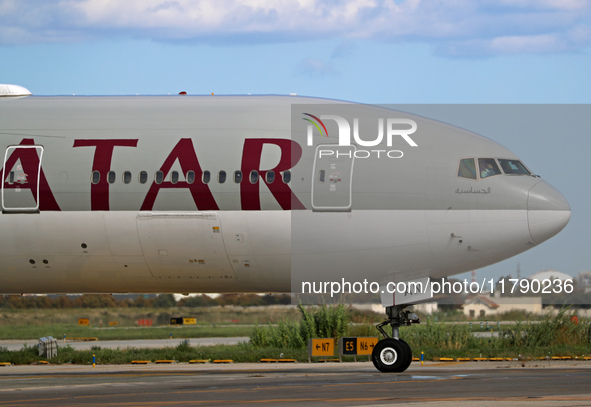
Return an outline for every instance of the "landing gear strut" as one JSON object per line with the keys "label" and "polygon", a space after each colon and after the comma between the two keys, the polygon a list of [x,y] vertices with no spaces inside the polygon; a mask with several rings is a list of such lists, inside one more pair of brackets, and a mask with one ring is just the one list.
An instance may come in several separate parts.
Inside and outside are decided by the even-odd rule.
{"label": "landing gear strut", "polygon": [[[412,359],[412,352],[410,346],[403,340],[399,338],[399,330],[400,326],[406,326],[420,322],[417,315],[409,311],[404,311],[405,305],[396,305],[386,308],[387,319],[383,322],[375,326],[385,338],[381,340],[375,345],[372,354],[372,360],[375,367],[382,372],[403,372],[410,366]],[[383,328],[383,327],[389,324],[392,328],[392,336],[390,337]]]}

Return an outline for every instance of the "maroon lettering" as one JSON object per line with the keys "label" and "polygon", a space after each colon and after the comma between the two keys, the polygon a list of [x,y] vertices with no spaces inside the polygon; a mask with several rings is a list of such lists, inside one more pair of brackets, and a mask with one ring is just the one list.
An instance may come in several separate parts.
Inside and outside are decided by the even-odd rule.
{"label": "maroon lettering", "polygon": [[[36,149],[32,148],[16,148],[7,159],[5,169],[0,169],[0,176],[4,181],[4,188],[9,189],[13,188],[30,189],[36,202],[39,204],[39,210],[57,211],[61,210],[55,199],[45,175]],[[6,182],[4,170],[10,172],[19,159],[23,170],[22,171],[26,176],[26,181],[11,184]],[[20,144],[22,146],[35,146],[34,139],[23,139]],[[39,189],[39,196],[36,195]]]}
{"label": "maroon lettering", "polygon": [[[302,154],[302,149],[300,145],[293,140],[285,139],[246,139],[244,144],[241,168],[244,178],[240,185],[241,204],[242,210],[260,210],[259,182],[252,184],[249,180],[251,171],[257,171],[259,174],[259,179],[266,184],[273,196],[284,210],[297,209],[305,209],[304,205],[301,203],[289,186],[280,179],[280,173],[289,170],[298,163]],[[281,151],[280,160],[276,167],[270,170],[260,170],[261,157],[264,144],[272,144],[278,146]],[[267,183],[266,176],[268,171],[273,171],[275,174],[275,180],[271,183]]]}
{"label": "maroon lettering", "polygon": [[217,204],[207,184],[202,183],[202,171],[191,139],[186,138],[179,141],[168,156],[160,169],[165,179],[177,158],[184,174],[192,170],[195,174],[195,182],[190,184],[185,181],[180,181],[176,183],[169,181],[165,181],[159,184],[153,182],[142,205],[141,210],[152,210],[157,196],[160,190],[164,188],[169,189],[188,188],[196,205],[199,210],[219,210]]}
{"label": "maroon lettering", "polygon": [[98,171],[101,175],[99,182],[95,184],[91,184],[91,210],[109,210],[109,184],[107,181],[107,174],[111,169],[111,164],[114,147],[137,147],[138,139],[123,139],[119,140],[111,139],[83,139],[79,140],[75,140],[73,147],[96,147],[92,168],[92,171]]}

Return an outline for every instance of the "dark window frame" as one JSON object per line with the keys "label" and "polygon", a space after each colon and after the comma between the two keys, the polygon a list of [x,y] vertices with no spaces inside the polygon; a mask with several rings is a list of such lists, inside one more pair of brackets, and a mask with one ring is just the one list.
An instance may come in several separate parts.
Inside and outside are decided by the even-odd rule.
{"label": "dark window frame", "polygon": [[144,184],[147,183],[148,177],[148,173],[145,171],[140,171],[138,175],[138,180],[140,184]]}
{"label": "dark window frame", "polygon": [[157,184],[162,184],[164,181],[164,176],[163,172],[159,170],[160,171],[156,171],[154,178],[154,182]]}
{"label": "dark window frame", "polygon": [[122,179],[124,184],[128,184],[131,183],[132,179],[132,175],[130,171],[124,171],[122,175]]}
{"label": "dark window frame", "polygon": [[218,175],[217,180],[218,178],[218,183],[223,184],[225,183],[227,179],[227,175],[226,171],[222,170],[218,172]]}

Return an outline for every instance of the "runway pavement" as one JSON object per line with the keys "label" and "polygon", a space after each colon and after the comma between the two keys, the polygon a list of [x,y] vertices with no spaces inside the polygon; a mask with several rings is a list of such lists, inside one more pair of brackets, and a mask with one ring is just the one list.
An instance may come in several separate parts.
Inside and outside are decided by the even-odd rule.
{"label": "runway pavement", "polygon": [[64,405],[69,406],[111,405],[116,406],[173,406],[196,405],[202,406],[239,405],[312,406],[323,404],[338,406],[396,405],[401,406],[447,406],[460,407],[476,405],[531,406],[591,406],[591,361],[494,362],[441,363],[415,363],[403,374],[383,374],[376,371],[371,363],[313,364],[302,363],[291,365],[272,364],[192,365],[185,364],[137,366],[123,365],[98,367],[73,365],[51,366],[10,366],[0,368],[0,406]]}

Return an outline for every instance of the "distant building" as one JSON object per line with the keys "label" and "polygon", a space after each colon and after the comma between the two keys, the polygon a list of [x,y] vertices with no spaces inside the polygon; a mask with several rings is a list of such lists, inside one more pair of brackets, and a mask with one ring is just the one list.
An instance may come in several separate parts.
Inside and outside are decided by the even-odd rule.
{"label": "distant building", "polygon": [[492,315],[501,314],[510,311],[522,311],[527,313],[542,314],[542,297],[492,297],[488,295],[475,295],[467,298],[463,306],[464,315],[470,318],[481,318]]}
{"label": "distant building", "polygon": [[[438,311],[438,302],[423,302],[425,303],[412,304],[412,312],[419,312],[423,314],[430,315]],[[372,311],[379,314],[385,314],[385,307],[380,304],[351,304],[352,308],[360,310],[367,310]]]}
{"label": "distant building", "polygon": [[585,293],[587,293],[591,292],[591,271],[584,271],[579,273],[576,280],[579,287],[583,288]]}
{"label": "distant building", "polygon": [[428,315],[432,315],[433,313],[438,311],[438,303],[436,302],[423,302],[425,303],[413,304],[412,308],[414,312],[419,312]]}
{"label": "distant building", "polygon": [[530,280],[539,280],[537,281],[549,280],[551,281],[557,279],[562,281],[569,280],[574,280],[574,277],[565,273],[559,271],[549,270],[540,271],[527,278]]}

